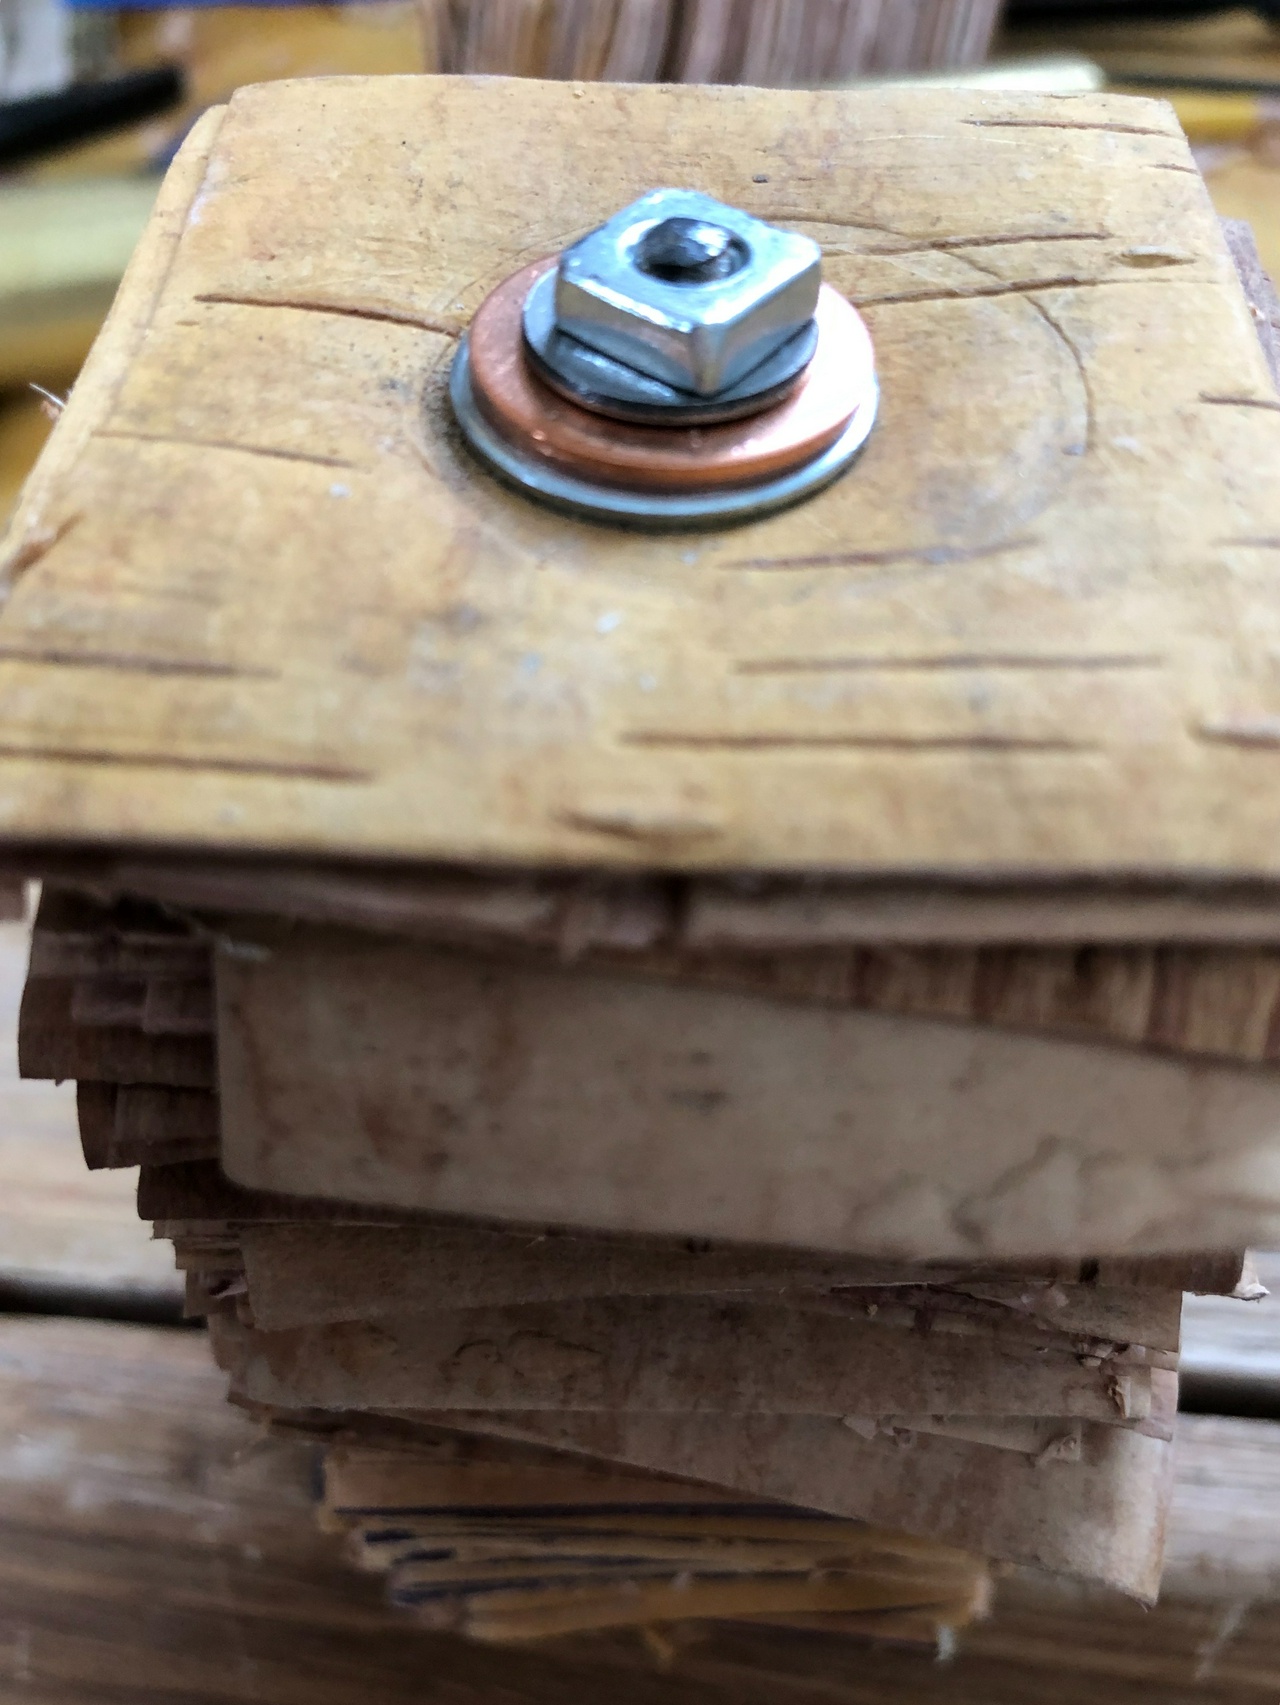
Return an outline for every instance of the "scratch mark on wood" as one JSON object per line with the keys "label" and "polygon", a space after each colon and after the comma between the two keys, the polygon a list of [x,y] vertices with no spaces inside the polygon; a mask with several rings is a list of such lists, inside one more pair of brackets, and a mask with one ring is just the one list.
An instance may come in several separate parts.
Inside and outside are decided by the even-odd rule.
{"label": "scratch mark on wood", "polygon": [[1085,430],[1083,444],[1071,447],[1078,450],[1080,454],[1088,454],[1096,442],[1095,416],[1096,412],[1092,386],[1084,358],[1078,346],[1044,304],[1033,297],[1028,297],[1030,304],[1061,342],[1075,365],[1082,388],[1085,408]]}
{"label": "scratch mark on wood", "polygon": [[16,546],[0,566],[0,584],[11,586],[27,572],[36,565],[66,537],[83,517],[79,512],[63,520],[56,527],[38,527],[32,530]]}
{"label": "scratch mark on wood", "polygon": [[909,656],[792,657],[749,659],[735,664],[735,673],[754,674],[862,671],[1039,670],[1121,670],[1162,668],[1166,659],[1156,654],[1124,653],[1108,654],[958,653]]}
{"label": "scratch mark on wood", "polygon": [[961,236],[923,241],[903,247],[884,247],[861,250],[859,254],[886,257],[935,252],[948,252],[962,250],[1039,243],[1078,241],[1111,241],[1111,233],[1103,231],[1072,231],[1068,232],[1023,232],[1011,234],[967,237]]}
{"label": "scratch mark on wood", "polygon": [[171,751],[127,752],[98,749],[16,744],[0,741],[0,759],[34,762],[63,762],[77,764],[165,769],[264,776],[287,780],[311,780],[348,783],[367,783],[375,779],[374,772],[336,763],[176,754]]}
{"label": "scratch mark on wood", "polygon": [[1235,406],[1280,412],[1280,400],[1230,395],[1215,395],[1200,393],[1199,399],[1202,403],[1221,406]]}
{"label": "scratch mark on wood", "polygon": [[879,295],[851,295],[850,300],[860,307],[1013,296],[1028,296],[1037,291],[1060,289],[1082,289],[1142,283],[1149,286],[1157,281],[1159,275],[1145,275],[1141,278],[1089,278],[1066,274],[1036,280],[1018,281],[968,289],[955,287],[930,289],[918,292],[904,292]]}
{"label": "scratch mark on wood", "polygon": [[218,449],[255,456],[335,468],[351,469],[357,465],[347,459],[225,440],[121,428],[104,427],[97,430],[94,436],[203,448]]}
{"label": "scratch mark on wood", "polygon": [[308,312],[416,327],[454,339],[459,338],[465,329],[465,322],[406,309],[377,308],[356,304],[216,292],[197,294],[195,300],[203,304],[228,305]]}
{"label": "scratch mark on wood", "polygon": [[1035,546],[1040,541],[1031,537],[1020,537],[986,546],[966,547],[938,546],[894,549],[879,551],[848,551],[788,557],[772,557],[733,559],[718,566],[727,570],[767,571],[833,567],[890,565],[897,562],[920,563],[935,567],[980,560]]}
{"label": "scratch mark on wood", "polygon": [[920,753],[963,751],[1029,752],[1070,755],[1101,750],[1097,743],[1052,736],[1039,737],[994,733],[920,735],[885,733],[846,733],[814,734],[781,731],[732,733],[636,730],[625,732],[619,737],[624,744],[654,748],[700,750],[839,749]]}
{"label": "scratch mark on wood", "polygon": [[67,650],[49,647],[27,647],[15,645],[0,645],[0,662],[32,663],[49,666],[114,670],[161,676],[189,676],[224,679],[279,679],[280,670],[198,659],[167,658],[137,654]]}
{"label": "scratch mark on wood", "polygon": [[1114,122],[1079,121],[1047,119],[1037,120],[1011,119],[965,119],[960,122],[973,127],[1024,129],[1057,129],[1092,132],[1102,132],[1157,137],[1180,142],[1184,140],[1181,133],[1161,128],[1130,125]]}
{"label": "scratch mark on wood", "polygon": [[1182,173],[1200,178],[1202,175],[1197,167],[1175,163],[1159,162],[1149,164],[1148,169],[1162,170]]}
{"label": "scratch mark on wood", "polygon": [[1280,549],[1280,536],[1270,537],[1255,537],[1223,538],[1213,542],[1217,545],[1223,547],[1254,548],[1259,549]]}

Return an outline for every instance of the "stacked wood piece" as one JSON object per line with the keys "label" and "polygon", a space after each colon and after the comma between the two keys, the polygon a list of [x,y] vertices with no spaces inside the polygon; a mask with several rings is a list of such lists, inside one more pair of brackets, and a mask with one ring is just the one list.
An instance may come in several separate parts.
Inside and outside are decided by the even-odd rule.
{"label": "stacked wood piece", "polygon": [[[247,89],[197,124],[11,529],[0,645],[6,859],[49,882],[22,1029],[25,1070],[78,1079],[90,1156],[142,1160],[141,1210],[175,1242],[238,1403],[334,1438],[328,1507],[409,1599],[490,1636],[670,1614],[905,1616],[948,1627],[981,1602],[981,1559],[1037,1564],[1150,1598],[1158,1581],[1182,1290],[1250,1294],[1240,1248],[1280,1238],[1280,865],[1275,832],[1280,406],[1233,259],[1177,125],[1159,103],[890,90],[855,95],[434,78]],[[445,391],[456,342],[493,284],[661,182],[689,183],[821,242],[825,278],[867,315],[885,403],[857,467],[794,511],[720,533],[652,537],[571,521],[496,486],[457,445]],[[627,1587],[580,1523],[628,1498]],[[481,1464],[504,1464],[514,1528],[484,1528]]]}
{"label": "stacked wood piece", "polygon": [[834,83],[872,75],[976,64],[984,58],[1000,11],[999,0],[423,0],[430,64],[441,71],[503,73],[534,77],[789,86]]}
{"label": "stacked wood piece", "polygon": [[[484,1637],[694,1615],[888,1615],[885,1630],[951,1625],[983,1601],[981,1568],[952,1551],[1034,1563],[1151,1597],[1159,1576],[1183,1289],[1248,1296],[1251,1282],[1240,1256],[926,1260],[462,1217],[241,1188],[220,1171],[222,1123],[214,1073],[214,967],[269,962],[261,920],[89,899],[53,889],[40,905],[19,1037],[25,1074],[77,1079],[82,1140],[89,1165],[142,1164],[139,1211],[174,1242],[192,1313],[206,1315],[235,1397],[267,1416],[340,1433],[328,1505],[357,1531],[363,1561],[390,1569],[396,1597]],[[510,1009],[510,980],[546,955],[463,955],[454,937],[455,985],[481,965],[492,1010]],[[627,1564],[606,1564],[558,1505],[589,1521],[618,1502],[649,1511],[637,1530],[608,1528]],[[598,1469],[510,1458],[512,1447],[540,1447],[696,1484],[595,1480]],[[467,1487],[517,1473],[520,1523],[472,1515],[494,1499]],[[396,952],[430,963],[432,945],[349,936],[389,968]],[[648,965],[634,987],[675,999],[682,983],[669,964],[660,983]],[[781,1506],[811,1512],[783,1546]],[[444,1461],[452,1491],[413,1491]],[[358,1170],[365,1144],[351,1132],[349,1167]],[[924,1601],[921,1571],[945,1584]],[[560,1559],[531,1577],[530,1555]],[[505,1572],[517,1597],[492,1597]],[[460,1453],[458,1435],[486,1442]],[[583,966],[550,974],[581,981]]]}

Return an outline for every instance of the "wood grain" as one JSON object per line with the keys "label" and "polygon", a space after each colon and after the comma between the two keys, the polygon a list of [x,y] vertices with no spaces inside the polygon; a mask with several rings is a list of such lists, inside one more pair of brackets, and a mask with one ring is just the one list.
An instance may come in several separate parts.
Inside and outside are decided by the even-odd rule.
{"label": "wood grain", "polygon": [[[1220,230],[1168,109],[1119,97],[636,89],[391,78],[246,89],[190,143],[112,321],[36,474],[11,538],[11,595],[0,625],[5,833],[10,839],[532,864],[838,870],[860,875],[1274,879],[1280,859],[1268,779],[1279,742],[1270,674],[1280,412]],[[709,190],[821,237],[829,278],[865,309],[877,341],[886,405],[860,467],[802,510],[720,536],[648,540],[547,516],[497,488],[458,451],[440,395],[457,333],[487,288],[517,261],[551,249],[651,182],[692,177]]]}

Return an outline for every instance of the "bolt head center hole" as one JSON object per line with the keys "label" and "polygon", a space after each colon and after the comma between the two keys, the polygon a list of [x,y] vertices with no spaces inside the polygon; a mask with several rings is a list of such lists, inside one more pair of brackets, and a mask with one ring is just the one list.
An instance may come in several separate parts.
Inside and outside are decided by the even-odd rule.
{"label": "bolt head center hole", "polygon": [[647,231],[636,246],[633,257],[636,266],[646,274],[676,285],[702,284],[730,277],[742,269],[750,260],[749,249],[741,237],[719,225],[694,218],[675,216],[661,220]]}

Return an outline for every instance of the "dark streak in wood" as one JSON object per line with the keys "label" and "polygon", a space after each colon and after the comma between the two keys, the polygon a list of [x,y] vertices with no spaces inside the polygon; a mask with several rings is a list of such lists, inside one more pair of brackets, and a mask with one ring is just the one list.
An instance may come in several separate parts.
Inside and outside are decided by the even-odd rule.
{"label": "dark streak in wood", "polygon": [[1228,395],[1212,395],[1200,392],[1199,401],[1206,404],[1222,406],[1236,406],[1276,412],[1280,412],[1280,400]]}
{"label": "dark streak in wood", "polygon": [[724,569],[769,571],[832,567],[880,566],[900,562],[922,563],[932,567],[980,560],[1034,546],[1040,541],[1029,537],[1021,537],[991,545],[968,548],[939,546],[880,551],[850,551],[790,557],[734,559],[720,565]]}
{"label": "dark streak in wood", "polygon": [[82,749],[35,745],[27,746],[0,742],[0,761],[6,760],[165,769],[268,776],[277,778],[349,783],[367,783],[374,779],[374,772],[323,761],[310,762],[247,757],[233,758],[210,755],[181,755],[165,751],[130,753],[99,749]]}
{"label": "dark streak in wood", "polygon": [[1028,296],[1038,291],[1058,289],[1081,289],[1155,283],[1158,276],[1146,272],[1141,279],[1130,277],[1083,278],[1075,275],[1061,275],[1038,280],[1005,283],[971,289],[946,288],[872,296],[850,296],[856,307],[865,307],[1014,296]]}
{"label": "dark streak in wood", "polygon": [[1181,133],[1159,128],[1129,125],[1120,123],[1059,120],[989,119],[965,119],[960,122],[973,127],[1024,129],[1059,129],[1075,131],[1105,132],[1132,135],[1157,137],[1176,142],[1185,141]]}
{"label": "dark streak in wood", "polygon": [[1077,232],[1030,232],[1002,235],[943,238],[899,248],[880,248],[861,250],[858,254],[889,258],[901,255],[936,252],[950,252],[970,249],[1041,243],[1077,241],[1112,241],[1112,234],[1104,231]]}
{"label": "dark streak in wood", "polygon": [[0,583],[10,586],[37,564],[66,537],[83,517],[77,512],[53,528],[40,528],[28,534],[14,549],[0,567]]}
{"label": "dark streak in wood", "polygon": [[195,659],[165,658],[103,652],[80,652],[47,648],[0,645],[0,662],[27,662],[56,667],[96,668],[162,676],[190,676],[221,679],[279,679],[280,670]]}

